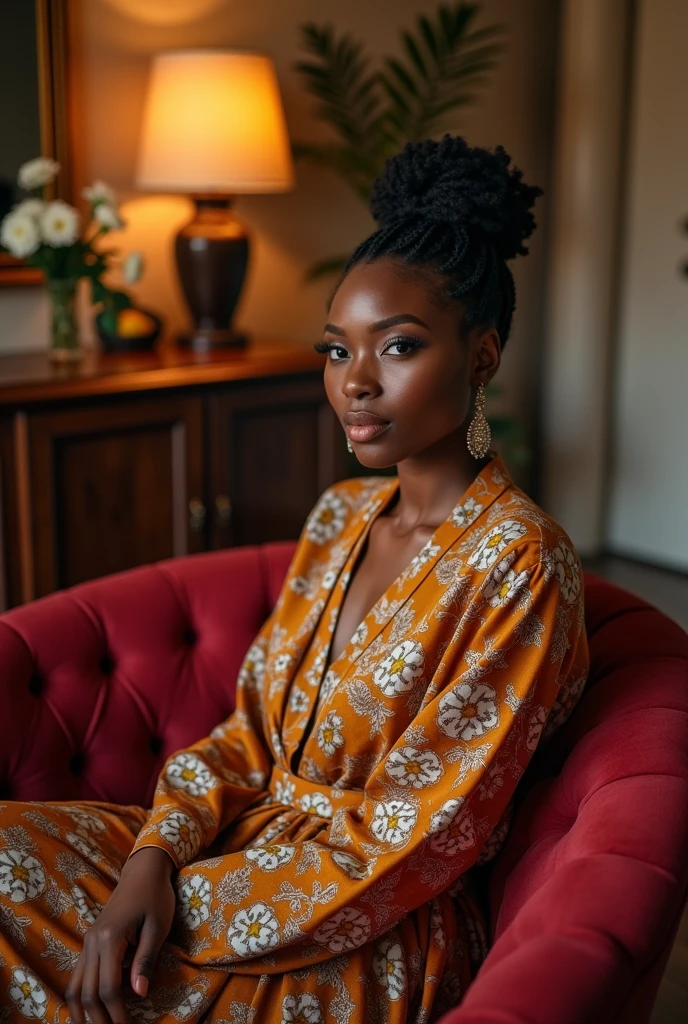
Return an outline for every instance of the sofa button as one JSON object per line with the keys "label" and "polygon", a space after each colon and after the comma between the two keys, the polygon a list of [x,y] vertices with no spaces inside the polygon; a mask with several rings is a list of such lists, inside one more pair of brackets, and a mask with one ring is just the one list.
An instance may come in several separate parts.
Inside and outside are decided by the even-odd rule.
{"label": "sofa button", "polygon": [[163,742],[161,738],[157,736],[153,736],[149,742],[149,749],[151,753],[155,756],[159,756],[161,754],[163,747]]}
{"label": "sofa button", "polygon": [[34,696],[40,696],[43,690],[43,679],[37,672],[33,672],[29,678],[28,687],[30,693]]}
{"label": "sofa button", "polygon": [[105,654],[102,658],[100,662],[100,671],[105,675],[109,675],[113,672],[114,668],[114,661],[111,655]]}
{"label": "sofa button", "polygon": [[69,770],[72,775],[81,775],[84,771],[86,759],[84,752],[76,752],[71,758],[69,762]]}
{"label": "sofa button", "polygon": [[184,641],[187,645],[191,646],[195,644],[197,640],[197,635],[195,631],[192,627],[188,627],[185,631],[183,637]]}

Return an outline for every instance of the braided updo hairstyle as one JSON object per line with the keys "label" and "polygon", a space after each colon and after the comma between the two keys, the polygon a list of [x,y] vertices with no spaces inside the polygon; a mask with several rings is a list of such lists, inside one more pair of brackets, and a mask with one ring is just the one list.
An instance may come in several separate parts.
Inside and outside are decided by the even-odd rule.
{"label": "braided updo hairstyle", "polygon": [[344,273],[359,263],[391,258],[413,267],[423,268],[438,275],[440,299],[462,302],[467,327],[493,326],[498,332],[502,349],[508,339],[515,305],[515,282],[506,261],[529,252],[524,243],[536,226],[531,208],[542,189],[523,183],[521,170],[509,167],[510,157],[500,145],[493,150],[469,146],[463,138],[446,135],[442,139],[408,143],[399,154],[388,160],[384,171],[374,182],[370,200],[371,212],[380,226],[378,230],[359,245],[348,260]]}

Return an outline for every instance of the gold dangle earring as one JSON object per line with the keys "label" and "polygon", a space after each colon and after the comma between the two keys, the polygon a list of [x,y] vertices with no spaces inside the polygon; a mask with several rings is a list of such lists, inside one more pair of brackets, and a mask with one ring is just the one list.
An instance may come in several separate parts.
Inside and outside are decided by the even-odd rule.
{"label": "gold dangle earring", "polygon": [[485,384],[479,383],[475,401],[475,413],[467,433],[467,446],[470,453],[476,460],[484,457],[490,449],[491,433],[489,423],[484,414],[485,404]]}

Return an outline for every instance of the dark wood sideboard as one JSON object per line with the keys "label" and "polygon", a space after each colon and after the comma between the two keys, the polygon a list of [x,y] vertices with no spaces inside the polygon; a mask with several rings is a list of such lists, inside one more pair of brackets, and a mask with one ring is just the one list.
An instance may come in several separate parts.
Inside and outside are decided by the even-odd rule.
{"label": "dark wood sideboard", "polygon": [[53,367],[45,354],[0,356],[0,608],[6,608],[89,579],[167,557],[298,536],[307,514],[324,488],[349,473],[344,434],[326,399],[322,382],[323,357],[302,346],[255,338],[246,349],[196,353],[165,344],[155,352],[114,355],[89,352],[77,368]]}

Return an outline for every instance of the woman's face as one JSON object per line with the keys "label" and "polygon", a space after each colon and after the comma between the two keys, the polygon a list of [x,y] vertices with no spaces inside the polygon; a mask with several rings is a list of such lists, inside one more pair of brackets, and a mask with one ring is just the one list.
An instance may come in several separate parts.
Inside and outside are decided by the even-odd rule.
{"label": "woman's face", "polygon": [[499,360],[499,342],[495,331],[469,332],[467,337],[462,336],[460,309],[456,305],[441,308],[423,275],[414,274],[411,269],[389,260],[358,264],[345,276],[332,301],[322,339],[329,348],[324,378],[327,395],[361,463],[369,468],[386,468],[427,452],[455,437],[457,444],[465,438],[473,388],[482,380],[485,384],[496,370]]}

